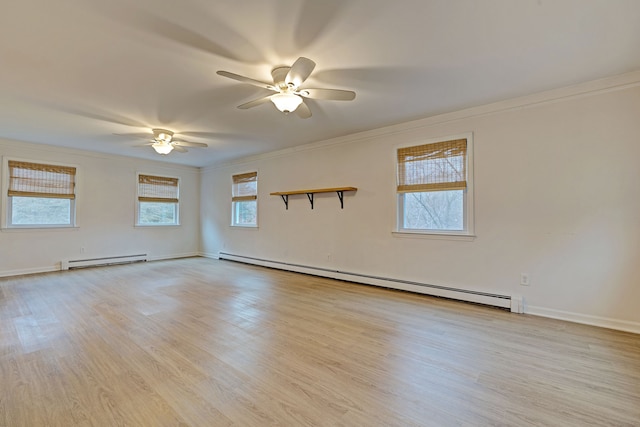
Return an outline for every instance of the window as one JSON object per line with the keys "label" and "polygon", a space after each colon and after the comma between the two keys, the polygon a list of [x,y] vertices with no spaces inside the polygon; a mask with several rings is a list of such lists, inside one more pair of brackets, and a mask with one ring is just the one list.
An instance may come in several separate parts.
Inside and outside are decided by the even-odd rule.
{"label": "window", "polygon": [[397,156],[398,231],[412,232],[456,234],[472,234],[472,213],[471,156],[471,137],[465,137],[397,149]]}
{"label": "window", "polygon": [[137,225],[148,226],[158,226],[179,225],[178,214],[178,209],[179,201],[178,197],[179,191],[179,182],[178,178],[164,177],[138,174],[138,202]]}
{"label": "window", "polygon": [[7,196],[7,227],[62,227],[75,225],[75,188],[76,168],[74,167],[8,160],[9,179]]}
{"label": "window", "polygon": [[236,226],[257,227],[257,172],[251,172],[232,176],[232,226]]}

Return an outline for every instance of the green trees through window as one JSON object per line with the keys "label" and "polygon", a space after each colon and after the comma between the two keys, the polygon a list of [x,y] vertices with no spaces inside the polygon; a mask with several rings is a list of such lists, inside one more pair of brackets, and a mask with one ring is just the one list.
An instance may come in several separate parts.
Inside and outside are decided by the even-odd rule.
{"label": "green trees through window", "polygon": [[11,223],[14,225],[69,225],[71,222],[71,199],[48,198],[30,197],[21,197],[15,196],[11,198]]}
{"label": "green trees through window", "polygon": [[138,176],[138,194],[137,217],[136,224],[142,226],[170,226],[179,224],[179,179],[177,178],[140,174]]}
{"label": "green trees through window", "polygon": [[150,202],[139,202],[139,225],[174,225],[177,223],[176,210],[176,203]]}

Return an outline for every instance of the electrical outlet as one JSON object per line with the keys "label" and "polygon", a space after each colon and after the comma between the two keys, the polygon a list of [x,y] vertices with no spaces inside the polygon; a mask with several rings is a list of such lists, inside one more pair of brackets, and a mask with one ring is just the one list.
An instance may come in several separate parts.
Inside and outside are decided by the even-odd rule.
{"label": "electrical outlet", "polygon": [[84,254],[85,252],[85,247],[81,247],[80,249],[80,253]]}
{"label": "electrical outlet", "polygon": [[522,286],[529,286],[530,284],[530,278],[528,274],[526,273],[521,273],[521,277],[520,284]]}

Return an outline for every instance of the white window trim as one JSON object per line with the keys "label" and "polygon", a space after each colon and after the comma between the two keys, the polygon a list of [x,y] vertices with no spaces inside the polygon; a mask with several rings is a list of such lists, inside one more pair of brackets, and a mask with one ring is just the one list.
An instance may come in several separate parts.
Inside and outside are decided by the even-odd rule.
{"label": "white window trim", "polygon": [[473,150],[474,146],[473,133],[469,132],[441,137],[418,140],[396,146],[393,151],[396,175],[396,180],[398,169],[397,150],[403,148],[464,138],[467,140],[467,186],[465,196],[463,202],[463,221],[465,228],[464,230],[434,230],[412,229],[405,229],[401,227],[403,212],[403,200],[402,195],[398,193],[394,184],[394,193],[396,208],[396,213],[395,226],[391,234],[398,237],[434,238],[439,239],[464,240],[472,240],[476,237],[475,233],[474,190],[474,159]]}
{"label": "white window trim", "polygon": [[[251,173],[255,172],[257,174],[256,183],[256,197],[255,201],[256,205],[256,224],[241,224],[235,223],[235,207],[237,202],[231,201],[231,208],[230,227],[234,228],[245,229],[257,229],[259,222],[259,214],[258,191],[259,185],[258,178],[260,175],[259,170],[255,169],[244,172],[236,172],[231,174],[231,187],[233,190],[233,175],[241,175],[245,173]],[[233,197],[233,194],[230,196]]]}
{"label": "white window trim", "polygon": [[[161,227],[177,227],[181,226],[180,217],[180,194],[181,178],[179,177],[156,172],[140,172],[136,172],[135,184],[136,188],[135,195],[134,218],[134,227],[138,228]],[[138,199],[139,195],[139,175],[145,175],[158,176],[176,179],[178,180],[178,203],[176,203],[176,223],[168,224],[139,224],[140,203]]]}
{"label": "white window trim", "polygon": [[[76,164],[65,163],[56,161],[42,160],[35,160],[31,158],[24,158],[9,156],[2,156],[2,183],[1,188],[2,194],[0,198],[1,202],[0,209],[0,229],[8,231],[10,230],[67,229],[74,229],[79,228],[78,217],[78,206],[77,202],[81,188],[81,168]],[[70,224],[37,224],[15,225],[9,223],[9,210],[11,207],[11,202],[8,195],[9,179],[9,171],[8,162],[10,161],[27,162],[76,168],[74,193],[76,198],[71,200],[71,213]]]}

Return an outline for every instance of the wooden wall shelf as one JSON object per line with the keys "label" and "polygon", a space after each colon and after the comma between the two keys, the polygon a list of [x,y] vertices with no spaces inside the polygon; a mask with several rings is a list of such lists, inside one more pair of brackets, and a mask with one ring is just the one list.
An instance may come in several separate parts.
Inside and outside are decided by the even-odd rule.
{"label": "wooden wall shelf", "polygon": [[280,192],[273,192],[269,194],[274,195],[280,196],[285,204],[286,209],[288,210],[288,199],[289,195],[306,194],[308,198],[311,205],[311,209],[315,208],[314,207],[314,194],[321,193],[329,193],[336,192],[338,196],[340,201],[341,207],[343,210],[343,195],[345,191],[357,191],[357,187],[338,187],[334,188],[324,188],[320,189],[300,190]]}

